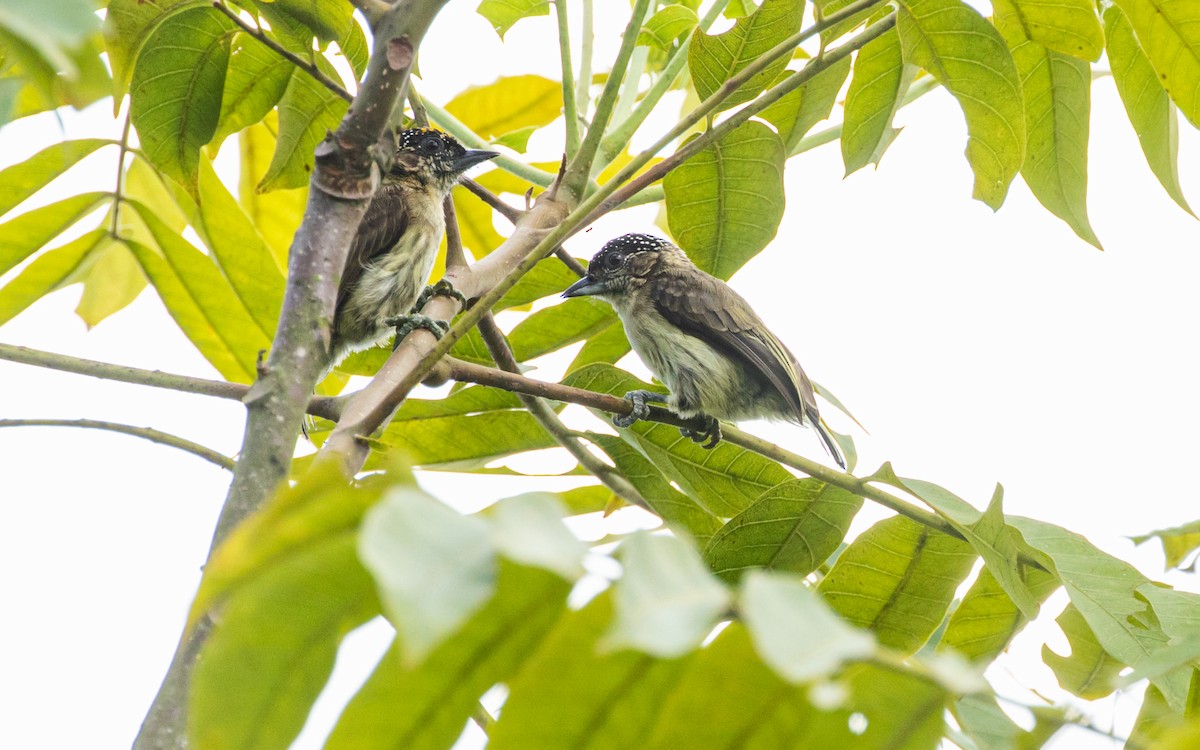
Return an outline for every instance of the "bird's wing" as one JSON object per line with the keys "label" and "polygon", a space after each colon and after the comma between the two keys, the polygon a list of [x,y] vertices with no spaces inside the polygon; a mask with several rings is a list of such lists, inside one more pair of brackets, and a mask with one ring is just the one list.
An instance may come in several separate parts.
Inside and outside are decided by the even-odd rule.
{"label": "bird's wing", "polygon": [[400,189],[383,186],[373,199],[363,217],[349,251],[339,286],[336,309],[341,309],[348,296],[358,283],[365,269],[372,261],[392,248],[407,229],[410,220]]}
{"label": "bird's wing", "polygon": [[669,322],[689,334],[695,336],[756,372],[761,372],[791,407],[798,421],[816,424],[820,420],[811,384],[791,353],[769,330],[745,300],[721,281],[706,274],[689,274],[685,277],[672,275],[661,279],[652,292],[657,311]]}

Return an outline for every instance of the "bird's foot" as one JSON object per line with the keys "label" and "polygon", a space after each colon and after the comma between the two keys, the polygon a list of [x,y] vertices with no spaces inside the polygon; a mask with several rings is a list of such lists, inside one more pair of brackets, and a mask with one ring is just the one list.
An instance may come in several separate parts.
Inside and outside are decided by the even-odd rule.
{"label": "bird's foot", "polygon": [[722,434],[719,422],[715,417],[703,415],[707,421],[703,430],[694,430],[687,428],[679,428],[681,435],[692,440],[694,442],[701,444],[706,449],[710,450],[716,447],[722,438]]}
{"label": "bird's foot", "polygon": [[626,428],[639,420],[645,419],[649,416],[650,410],[648,403],[666,403],[666,396],[660,393],[644,390],[636,390],[625,393],[624,398],[633,404],[633,409],[629,415],[613,415],[612,420],[615,426]]}
{"label": "bird's foot", "polygon": [[452,298],[458,301],[462,309],[466,309],[468,302],[465,296],[454,287],[451,282],[443,278],[434,284],[426,287],[420,294],[412,309],[412,313],[419,313],[429,299],[435,296],[444,296]]}
{"label": "bird's foot", "polygon": [[411,314],[396,316],[385,320],[386,324],[395,328],[395,335],[393,345],[393,352],[407,335],[419,328],[423,328],[439,339],[449,330],[449,323],[443,320],[439,320],[422,314],[410,313]]}

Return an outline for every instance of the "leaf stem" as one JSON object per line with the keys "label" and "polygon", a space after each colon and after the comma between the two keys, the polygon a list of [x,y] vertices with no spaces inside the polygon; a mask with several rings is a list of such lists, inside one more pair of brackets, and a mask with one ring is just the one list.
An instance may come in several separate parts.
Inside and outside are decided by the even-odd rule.
{"label": "leaf stem", "polygon": [[227,16],[243,31],[256,39],[280,55],[305,72],[336,95],[348,102],[352,102],[354,98],[342,85],[332,79],[324,73],[313,63],[298,56],[285,48],[259,28],[248,23],[237,13],[224,4],[223,0],[214,0],[212,6]]}
{"label": "leaf stem", "polygon": [[651,0],[636,0],[617,55],[580,148],[567,165],[563,186],[575,196],[581,196],[587,183],[595,157],[605,130],[613,113],[625,74],[636,43],[637,36]]}
{"label": "leaf stem", "polygon": [[562,77],[561,85],[563,94],[564,114],[566,137],[566,152],[569,158],[576,153],[580,144],[579,120],[576,99],[576,89],[571,58],[570,39],[566,0],[554,0],[558,27],[558,37]]}
{"label": "leaf stem", "polygon": [[[473,148],[488,148],[489,143],[443,108],[431,101],[425,100],[425,107],[432,120],[440,127],[451,134],[464,145]],[[554,175],[502,154],[491,161],[497,166],[540,187],[547,187],[553,183]]]}
{"label": "leaf stem", "polygon": [[119,239],[119,215],[124,198],[125,172],[124,166],[126,155],[129,151],[129,138],[131,127],[131,109],[127,108],[121,136],[119,143],[119,149],[113,198],[112,218],[110,229],[110,235],[115,239]]}
{"label": "leaf stem", "polygon": [[144,428],[113,422],[85,419],[0,419],[0,428],[10,427],[33,426],[69,427],[104,430],[138,437],[185,451],[200,457],[228,471],[232,471],[235,465],[233,459],[205,446],[178,436],[151,428]]}
{"label": "leaf stem", "polygon": [[594,42],[594,15],[593,0],[582,0],[582,23],[580,65],[578,78],[576,82],[576,94],[575,98],[577,110],[573,113],[577,121],[585,115],[590,101],[590,95]]}

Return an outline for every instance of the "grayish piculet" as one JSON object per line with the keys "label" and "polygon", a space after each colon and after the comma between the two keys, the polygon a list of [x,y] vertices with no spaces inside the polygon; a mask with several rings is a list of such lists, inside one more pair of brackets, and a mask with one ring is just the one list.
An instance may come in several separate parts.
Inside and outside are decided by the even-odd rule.
{"label": "grayish piculet", "polygon": [[634,391],[625,396],[636,404],[632,415],[613,419],[620,427],[648,415],[647,401],[664,402],[681,417],[708,416],[708,426],[701,434],[683,433],[713,448],[721,438],[716,418],[731,421],[759,418],[777,418],[815,428],[826,450],[842,468],[846,467],[837,446],[821,421],[811,383],[792,354],[771,332],[746,301],[722,281],[699,269],[682,250],[666,240],[645,234],[627,234],[610,241],[593,257],[586,276],[562,293],[564,297],[596,296],[610,303],[620,317],[634,351],[670,391],[669,397],[646,391]]}
{"label": "grayish piculet", "polygon": [[391,329],[389,321],[408,313],[429,279],[445,227],[443,201],[468,168],[499,155],[493,151],[465,149],[456,139],[442,132],[430,129],[408,129],[399,134],[394,162],[364,215],[348,255],[338,291],[330,351],[332,366],[351,352],[368,347],[384,339]]}

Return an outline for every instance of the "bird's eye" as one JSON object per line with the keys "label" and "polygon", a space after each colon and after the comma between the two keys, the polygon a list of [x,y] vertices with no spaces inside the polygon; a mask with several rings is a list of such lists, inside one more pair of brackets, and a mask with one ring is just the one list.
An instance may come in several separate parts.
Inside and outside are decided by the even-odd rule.
{"label": "bird's eye", "polygon": [[623,265],[625,258],[622,254],[617,253],[608,255],[605,258],[603,264],[606,270],[611,271],[617,270]]}
{"label": "bird's eye", "polygon": [[428,154],[437,154],[443,150],[443,144],[439,138],[427,138],[421,142],[421,149]]}

